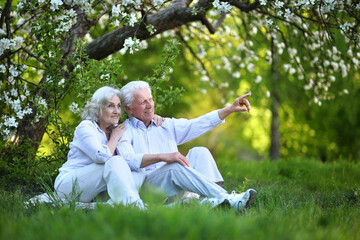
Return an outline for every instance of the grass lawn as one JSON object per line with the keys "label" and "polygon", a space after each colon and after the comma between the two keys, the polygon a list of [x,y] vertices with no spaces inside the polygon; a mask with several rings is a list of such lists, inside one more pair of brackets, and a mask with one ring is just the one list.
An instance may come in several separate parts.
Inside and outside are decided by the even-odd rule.
{"label": "grass lawn", "polygon": [[231,209],[211,209],[205,206],[201,206],[194,202],[186,206],[166,207],[161,204],[161,199],[157,194],[143,192],[143,200],[149,204],[149,210],[142,211],[128,207],[116,206],[117,207],[101,206],[94,210],[76,210],[70,207],[57,208],[46,206],[36,206],[26,209],[23,203],[28,197],[20,191],[0,191],[0,239],[104,239],[171,239],[249,239],[253,240],[260,239],[360,239],[360,163],[342,162],[321,163],[313,160],[295,159],[280,160],[276,162],[265,161],[233,162],[223,159],[217,163],[226,181],[225,188],[229,191],[233,190],[240,191],[249,188],[257,189],[258,194],[251,208],[247,209],[243,214],[237,214]]}

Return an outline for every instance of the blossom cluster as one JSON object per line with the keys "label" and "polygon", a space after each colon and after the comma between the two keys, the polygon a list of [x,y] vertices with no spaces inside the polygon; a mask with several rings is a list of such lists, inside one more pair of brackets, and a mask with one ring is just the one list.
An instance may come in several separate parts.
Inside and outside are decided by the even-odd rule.
{"label": "blossom cluster", "polygon": [[73,102],[73,103],[69,105],[69,110],[74,113],[76,114],[80,113],[80,109],[77,103]]}
{"label": "blossom cluster", "polygon": [[15,50],[20,49],[23,43],[23,38],[19,36],[17,36],[12,39],[4,38],[0,39],[0,56],[3,55],[6,50]]}
{"label": "blossom cluster", "polygon": [[125,51],[129,49],[130,54],[133,54],[134,51],[138,51],[140,43],[139,39],[129,37],[129,38],[126,39],[123,46]]}
{"label": "blossom cluster", "polygon": [[1,128],[0,136],[2,136],[4,140],[8,139],[16,129],[18,126],[18,120],[23,119],[25,115],[33,113],[33,109],[28,105],[26,99],[30,96],[30,92],[27,89],[26,83],[24,86],[20,89],[22,90],[13,88],[9,91],[4,91],[0,96],[0,100],[7,108],[11,109],[12,114],[8,114],[1,116],[2,121],[0,121],[0,130]]}
{"label": "blossom cluster", "polygon": [[[116,27],[120,26],[120,23],[123,22],[128,25],[131,26],[135,26],[135,25],[138,21],[139,15],[138,17],[138,12],[129,12],[128,6],[129,7],[133,6],[135,10],[140,9],[142,2],[138,0],[124,0],[126,1],[122,1],[120,4],[114,5],[112,6],[111,13],[111,19],[113,23],[114,26]],[[159,6],[157,5],[161,6],[163,3],[163,1],[154,1],[154,5]]]}
{"label": "blossom cluster", "polygon": [[220,2],[219,0],[215,0],[212,4],[214,7],[216,12],[219,13],[226,13],[231,11],[232,7],[228,2]]}
{"label": "blossom cluster", "polygon": [[[50,10],[54,12],[60,10],[60,7],[64,5],[65,4],[72,7],[76,5],[76,6],[80,6],[82,10],[86,13],[89,13],[91,9],[91,5],[93,1],[94,0],[50,0]],[[19,0],[17,6],[17,10],[20,10],[24,9],[25,5],[28,4],[32,4],[31,1],[27,0]],[[41,4],[45,3],[45,0],[37,0],[38,3]]]}
{"label": "blossom cluster", "polygon": [[63,15],[59,16],[57,19],[58,25],[57,23],[57,28],[55,28],[55,32],[58,33],[67,33],[76,22],[77,20],[77,16],[76,12],[72,9],[68,10],[65,10]]}

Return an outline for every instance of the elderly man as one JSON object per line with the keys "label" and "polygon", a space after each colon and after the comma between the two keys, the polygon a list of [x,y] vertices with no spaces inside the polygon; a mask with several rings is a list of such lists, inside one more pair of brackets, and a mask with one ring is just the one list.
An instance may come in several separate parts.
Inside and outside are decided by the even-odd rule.
{"label": "elderly man", "polygon": [[214,182],[222,182],[223,180],[210,153],[204,148],[193,148],[185,158],[178,150],[177,145],[187,142],[200,136],[224,122],[225,118],[234,112],[250,111],[250,105],[246,98],[251,94],[247,94],[236,99],[232,105],[216,111],[211,112],[197,118],[189,120],[183,119],[166,118],[160,127],[152,120],[154,115],[154,104],[149,84],[143,81],[133,81],[125,85],[121,90],[121,99],[124,106],[130,117],[124,123],[127,129],[118,144],[120,150],[120,154],[128,163],[132,171],[146,171],[146,177],[145,182],[162,189],[167,193],[168,197],[174,196],[184,191],[188,191],[196,193],[203,197],[203,202],[209,202],[214,205],[223,204],[228,204],[239,211],[246,207],[252,202],[256,195],[256,190],[250,189],[240,194],[233,193],[231,194]]}

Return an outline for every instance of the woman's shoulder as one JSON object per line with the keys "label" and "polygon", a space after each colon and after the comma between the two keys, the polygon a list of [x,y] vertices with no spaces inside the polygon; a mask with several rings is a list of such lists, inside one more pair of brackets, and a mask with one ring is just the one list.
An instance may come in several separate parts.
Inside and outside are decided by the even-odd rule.
{"label": "woman's shoulder", "polygon": [[77,125],[76,130],[87,128],[85,129],[96,129],[97,127],[97,123],[95,121],[91,120],[82,120],[78,126]]}

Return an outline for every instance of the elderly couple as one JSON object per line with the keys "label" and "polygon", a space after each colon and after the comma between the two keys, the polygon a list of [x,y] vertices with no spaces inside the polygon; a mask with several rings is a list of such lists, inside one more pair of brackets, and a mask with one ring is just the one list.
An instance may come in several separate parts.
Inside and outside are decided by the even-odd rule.
{"label": "elderly couple", "polygon": [[[97,90],[84,108],[82,116],[83,120],[76,128],[73,140],[70,144],[68,159],[59,170],[59,174],[55,181],[55,190],[59,196],[70,198],[78,198],[82,202],[90,202],[101,192],[107,191],[110,203],[136,206],[144,210],[144,205],[139,195],[139,189],[145,183],[161,189],[166,193],[169,198],[188,192],[197,193],[203,203],[209,202],[212,206],[224,205],[233,207],[236,211],[240,211],[251,204],[256,195],[256,191],[251,189],[239,194],[234,193],[230,194],[220,186],[223,179],[210,152],[206,148],[196,147],[190,150],[186,157],[178,151],[177,145],[187,142],[200,136],[222,123],[227,116],[234,112],[250,111],[250,105],[247,98],[250,94],[243,95],[235,100],[233,104],[224,108],[190,120],[184,119],[164,118],[154,115],[154,104],[151,90],[147,82],[141,81],[134,81],[124,85],[120,91],[111,87],[102,87]],[[131,117],[122,124],[118,124],[121,113],[121,104]]]}

